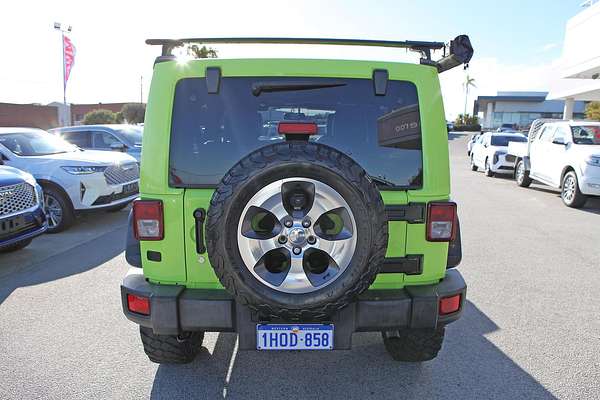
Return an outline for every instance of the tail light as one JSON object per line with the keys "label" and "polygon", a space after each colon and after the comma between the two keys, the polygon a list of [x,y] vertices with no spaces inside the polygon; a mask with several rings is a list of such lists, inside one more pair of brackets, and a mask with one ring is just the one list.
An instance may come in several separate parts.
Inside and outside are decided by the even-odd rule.
{"label": "tail light", "polygon": [[150,302],[148,297],[139,296],[131,294],[127,294],[127,306],[129,311],[140,314],[145,315],[150,315]]}
{"label": "tail light", "polygon": [[164,226],[162,201],[158,200],[136,200],[133,205],[133,213],[134,233],[136,240],[156,241],[164,239]]}
{"label": "tail light", "polygon": [[448,242],[454,239],[456,228],[456,203],[450,202],[434,202],[428,204],[427,219],[426,237],[428,241],[433,241]]}

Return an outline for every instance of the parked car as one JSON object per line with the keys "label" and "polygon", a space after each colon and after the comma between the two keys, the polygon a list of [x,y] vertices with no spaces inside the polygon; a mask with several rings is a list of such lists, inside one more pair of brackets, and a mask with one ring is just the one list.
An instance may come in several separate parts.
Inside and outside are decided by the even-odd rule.
{"label": "parked car", "polygon": [[69,142],[83,149],[89,150],[116,151],[125,152],[134,157],[139,163],[141,159],[142,141],[143,126],[124,124],[108,124],[106,125],[83,125],[57,128],[49,130],[49,132],[57,135]]}
{"label": "parked car", "polygon": [[517,132],[517,128],[518,128],[517,124],[507,123],[503,123],[497,130],[497,132]]}
{"label": "parked car", "polygon": [[509,159],[515,166],[515,178],[518,185],[526,188],[535,180],[550,186],[561,189],[561,197],[565,205],[577,208],[583,206],[589,196],[600,196],[600,122],[580,121],[560,121],[539,119],[532,124],[529,134],[529,139],[527,143],[511,143],[508,149]]}
{"label": "parked car", "polygon": [[[448,147],[438,73],[467,62],[473,53],[468,37],[458,36],[444,59],[413,64],[373,61],[274,59],[194,59],[183,68],[169,55],[173,40],[148,41],[163,46],[163,56],[156,59],[143,142],[154,153],[143,153],[141,199],[133,203],[125,257],[132,266],[120,286],[125,317],[139,325],[143,347],[150,360],[159,363],[190,363],[200,350],[205,331],[238,332],[239,350],[321,350],[350,349],[354,331],[380,332],[386,349],[394,360],[421,362],[436,357],[444,339],[446,324],[458,319],[466,303],[466,284],[455,267],[460,261],[460,233],[456,204],[450,201]],[[422,49],[441,45],[427,42],[396,42],[398,46]],[[264,140],[264,126],[277,126],[278,141]],[[338,41],[344,44],[363,44],[359,41]],[[317,45],[333,43],[316,39]]]}
{"label": "parked car", "polygon": [[470,138],[467,143],[467,155],[470,157],[473,146],[476,141],[483,133],[484,132],[478,132],[480,133],[473,134]]}
{"label": "parked car", "polygon": [[510,133],[486,132],[478,137],[475,141],[472,147],[470,157],[470,165],[472,170],[476,171],[480,168],[484,170],[486,176],[490,177],[497,173],[500,174],[508,174],[512,173],[514,169],[514,165],[505,159],[510,142],[527,142],[527,138],[523,135],[519,133]]}
{"label": "parked car", "polygon": [[111,211],[123,208],[138,195],[139,165],[133,157],[124,153],[111,153],[103,151],[90,151],[81,149],[45,131],[32,128],[0,128],[0,154],[5,164],[27,171],[34,176],[43,188],[45,207],[48,218],[48,233],[60,232],[72,224],[76,213],[84,210],[103,209]]}
{"label": "parked car", "polygon": [[44,210],[42,189],[32,175],[18,169],[3,165],[3,161],[0,160],[0,252],[6,252],[21,249],[29,245],[34,238],[45,232],[48,227]]}
{"label": "parked car", "polygon": [[446,121],[446,125],[447,131],[448,133],[454,130],[454,123],[450,121]]}

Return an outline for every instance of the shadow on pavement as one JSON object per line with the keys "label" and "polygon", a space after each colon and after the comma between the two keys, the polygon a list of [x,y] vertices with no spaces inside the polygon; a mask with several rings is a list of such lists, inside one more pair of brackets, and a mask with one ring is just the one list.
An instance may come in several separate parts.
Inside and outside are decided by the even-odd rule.
{"label": "shadow on pavement", "polygon": [[[63,278],[90,270],[103,264],[124,251],[125,245],[126,226],[122,226],[116,229],[112,230],[90,240],[79,244],[72,248],[26,267],[0,278],[0,305],[16,288],[34,285]],[[122,240],[115,240],[115,238],[122,238]]]}
{"label": "shadow on pavement", "polygon": [[236,399],[267,398],[322,398],[326,399],[403,398],[431,399],[436,398],[484,399],[497,398],[555,398],[545,388],[484,336],[500,328],[472,303],[468,302],[466,311],[462,319],[447,328],[444,346],[437,359],[421,364],[400,363],[392,361],[385,351],[379,333],[354,334],[353,351],[323,352],[237,352],[236,335],[220,333],[212,355],[205,349],[192,364],[182,366],[172,365],[159,365],[151,393],[151,399],[198,398],[227,398]]}

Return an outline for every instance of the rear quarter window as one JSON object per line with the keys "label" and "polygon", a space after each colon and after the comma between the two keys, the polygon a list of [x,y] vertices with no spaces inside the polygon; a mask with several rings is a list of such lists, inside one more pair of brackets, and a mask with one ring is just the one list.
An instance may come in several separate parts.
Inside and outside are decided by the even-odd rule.
{"label": "rear quarter window", "polygon": [[[376,183],[384,188],[397,189],[422,188],[422,162],[421,123],[416,86],[412,83],[404,81],[389,81],[386,96],[375,96],[371,79],[287,78],[262,77],[258,78],[222,77],[219,94],[208,94],[205,78],[188,78],[180,80],[176,85],[171,128],[169,185],[173,187],[215,187],[227,171],[242,158],[256,149],[285,140],[276,130],[280,121],[315,122],[319,128],[317,134],[310,137],[310,141],[334,147],[351,157],[363,167]],[[276,87],[285,85],[289,82],[302,86],[302,82],[324,84],[322,88],[264,91],[257,94],[256,86],[267,81]]]}

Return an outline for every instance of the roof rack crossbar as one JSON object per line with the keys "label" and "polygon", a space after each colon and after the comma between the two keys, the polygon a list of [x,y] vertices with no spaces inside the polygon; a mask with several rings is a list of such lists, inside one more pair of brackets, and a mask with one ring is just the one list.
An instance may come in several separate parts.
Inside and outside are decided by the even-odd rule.
{"label": "roof rack crossbar", "polygon": [[[162,46],[161,56],[171,56],[174,48],[181,47],[188,44],[281,44],[335,45],[401,48],[422,53],[421,64],[437,66],[439,73],[463,63],[466,64],[471,58],[473,51],[468,36],[459,35],[447,45],[443,42],[415,41],[400,41],[357,39],[319,38],[298,38],[264,37],[194,38],[172,39],[147,39],[145,44]],[[431,51],[444,49],[444,57],[438,61],[432,61],[431,56]],[[450,54],[446,55],[447,46]]]}

